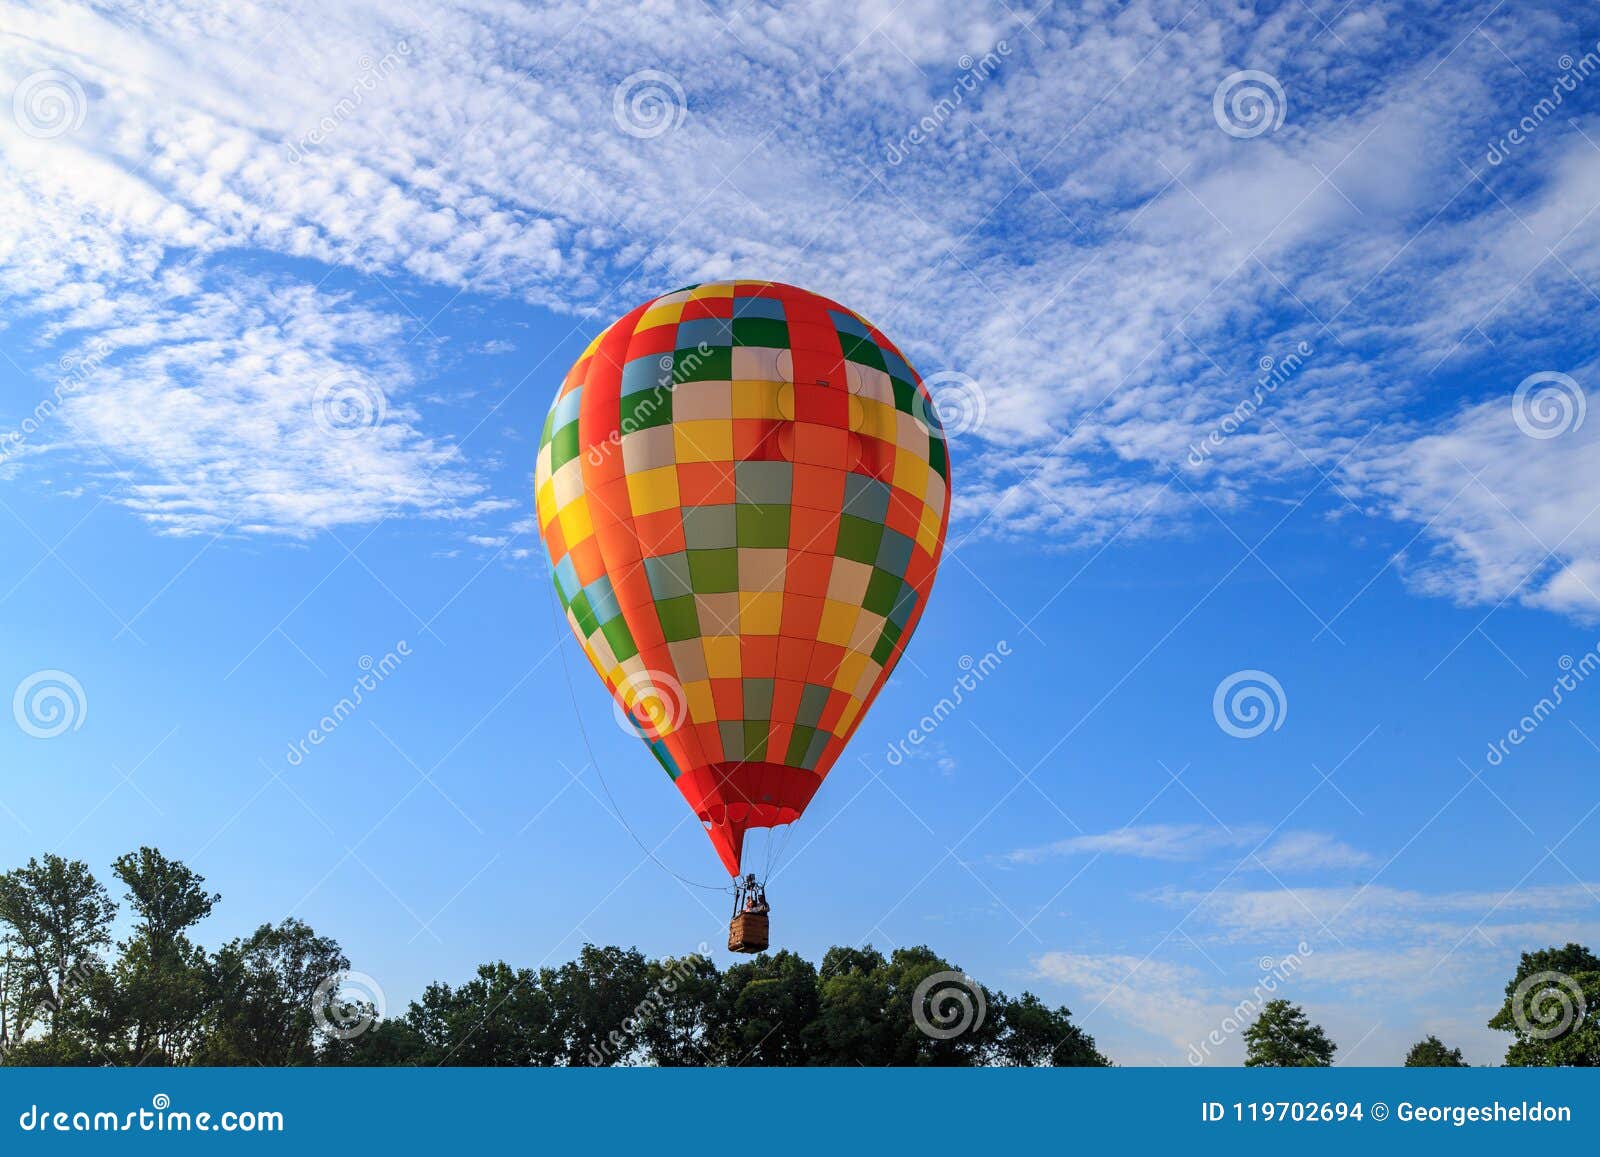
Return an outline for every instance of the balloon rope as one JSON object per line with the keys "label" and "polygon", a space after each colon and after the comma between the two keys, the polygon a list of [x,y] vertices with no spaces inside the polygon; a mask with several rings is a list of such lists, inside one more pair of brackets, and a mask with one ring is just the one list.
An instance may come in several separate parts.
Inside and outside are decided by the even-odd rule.
{"label": "balloon rope", "polygon": [[709,885],[688,879],[665,864],[637,835],[624,817],[609,788],[591,744],[582,717],[566,656],[562,625],[552,583],[551,596],[556,632],[556,648],[560,653],[562,668],[573,711],[588,756],[589,764],[594,768],[615,817],[634,841],[658,867],[685,884],[703,889],[732,894],[732,885]]}
{"label": "balloon rope", "polygon": [[784,825],[784,831],[776,851],[770,855],[764,882],[780,867],[794,833],[794,826],[792,822]]}

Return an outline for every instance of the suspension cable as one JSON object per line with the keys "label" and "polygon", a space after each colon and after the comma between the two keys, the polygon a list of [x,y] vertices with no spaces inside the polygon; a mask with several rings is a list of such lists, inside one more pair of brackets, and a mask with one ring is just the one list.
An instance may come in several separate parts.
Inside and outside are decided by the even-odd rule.
{"label": "suspension cable", "polygon": [[589,739],[579,706],[566,655],[560,615],[552,580],[550,594],[556,632],[556,648],[560,654],[563,673],[572,706],[572,713],[580,731],[590,766],[594,768],[614,816],[634,841],[657,866],[686,885],[723,893],[734,891],[731,886],[705,884],[685,877],[663,862],[638,836],[624,816],[609,787]]}

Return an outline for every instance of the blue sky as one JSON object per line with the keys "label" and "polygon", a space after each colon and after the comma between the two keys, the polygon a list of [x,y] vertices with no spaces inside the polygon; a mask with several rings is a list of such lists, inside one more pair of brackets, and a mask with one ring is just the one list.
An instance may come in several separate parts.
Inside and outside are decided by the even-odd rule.
{"label": "blue sky", "polygon": [[[1583,420],[1600,372],[1600,25],[1572,5],[1140,3],[963,12],[912,0],[784,12],[760,3],[652,8],[508,5],[6,5],[0,53],[0,497],[0,691],[47,690],[0,729],[0,843],[7,865],[51,849],[96,865],[144,842],[191,861],[226,898],[203,932],[210,943],[292,913],[337,936],[393,1007],[484,960],[561,961],[586,939],[679,953],[723,935],[724,898],[676,880],[642,852],[606,800],[675,873],[715,883],[711,848],[644,748],[612,726],[610,706],[555,617],[530,513],[536,434],[556,384],[595,331],[639,301],[693,280],[769,276],[825,292],[873,318],[941,388],[954,436],[954,512],[945,564],[912,648],[785,849],[774,887],[779,941],[814,957],[831,943],[931,944],[990,985],[1065,1002],[1121,1062],[1182,1064],[1268,973],[1328,1027],[1350,1064],[1393,1064],[1426,1031],[1492,1063],[1504,1046],[1484,1025],[1522,949],[1597,937],[1600,714],[1585,676],[1600,640],[1600,419]],[[1262,671],[1272,725],[1213,710],[1218,686]],[[388,673],[325,742],[289,755],[373,662]],[[1572,687],[1524,740],[1488,756],[1565,674]],[[939,710],[970,662],[1000,656],[953,713]],[[39,715],[28,708],[64,686],[72,723]],[[1224,1031],[1211,1059],[1237,1062],[1238,1035]],[[926,733],[911,759],[889,753],[912,728]],[[603,781],[576,726],[564,663]]]}

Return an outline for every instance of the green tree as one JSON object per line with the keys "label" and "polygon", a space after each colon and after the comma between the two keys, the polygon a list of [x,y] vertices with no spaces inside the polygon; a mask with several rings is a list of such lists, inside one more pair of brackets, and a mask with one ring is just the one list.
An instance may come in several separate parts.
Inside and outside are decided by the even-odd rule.
{"label": "green tree", "polygon": [[114,861],[133,920],[110,968],[102,960],[117,907],[83,863],[49,855],[0,876],[0,1061],[10,1064],[335,1065],[611,1065],[1103,1065],[1108,1063],[1064,1007],[1051,1009],[1030,992],[1015,1000],[983,988],[926,946],[897,949],[888,957],[869,946],[830,948],[819,969],[788,950],[759,955],[722,971],[704,954],[649,960],[637,950],[584,944],[576,959],[556,968],[516,969],[503,962],[484,965],[465,984],[432,983],[400,1016],[381,1022],[366,1002],[347,1004],[340,985],[350,964],[336,941],[291,918],[226,943],[210,955],[190,937],[220,900],[199,874],[150,846]]}
{"label": "green tree", "polygon": [[[103,966],[99,951],[110,943],[109,928],[117,908],[85,863],[50,854],[0,875],[0,925],[4,930],[4,991],[0,1006],[0,1039],[13,1050],[35,1023],[42,1023],[51,1049],[60,1050],[67,1044],[60,1037],[82,1005],[85,993]],[[76,1055],[76,1049],[52,1054],[63,1064]]]}
{"label": "green tree", "polygon": [[562,1060],[569,1065],[608,1065],[624,1059],[638,1043],[633,1037],[648,989],[648,962],[638,950],[583,945],[578,958],[540,977],[550,997],[555,1029],[562,1042]]}
{"label": "green tree", "polygon": [[1404,1067],[1469,1067],[1465,1061],[1459,1048],[1449,1049],[1437,1036],[1430,1034],[1411,1047],[1404,1061]]}
{"label": "green tree", "polygon": [[646,1011],[638,1030],[648,1061],[662,1067],[698,1066],[707,1063],[707,1033],[721,985],[721,976],[714,961],[702,954],[696,953],[681,957],[669,957],[649,963],[647,974],[648,991]]}
{"label": "green tree", "polygon": [[994,1058],[1003,1065],[1045,1067],[1106,1067],[1110,1062],[1098,1051],[1093,1037],[1071,1022],[1069,1010],[1063,1006],[1052,1009],[1032,993],[1026,992],[1014,1002],[1002,994],[996,999],[999,1036],[994,1048]]}
{"label": "green tree", "polygon": [[808,1050],[815,1063],[831,1065],[858,1064],[871,1066],[891,1063],[896,1033],[890,1022],[891,980],[886,957],[872,948],[835,947],[828,949],[818,970],[818,1015],[808,1030]]}
{"label": "green tree", "polygon": [[895,949],[886,966],[888,993],[885,1014],[893,1037],[887,1057],[875,1063],[903,1066],[969,1066],[981,1064],[997,1043],[1000,1027],[995,1013],[996,997],[926,946]]}
{"label": "green tree", "polygon": [[788,1066],[810,1064],[809,1029],[818,1012],[817,971],[808,961],[785,949],[775,954],[764,954],[726,969],[709,1021],[707,1035],[710,1063],[730,1066],[751,1065]]}
{"label": "green tree", "polygon": [[[433,1063],[458,1063],[451,1059],[429,1062],[423,1041],[407,1016],[374,1023],[365,1031],[350,1037],[336,1037],[324,1042],[318,1053],[318,1064],[326,1066],[416,1066]],[[484,1064],[511,1064],[511,1061],[485,1061]]]}
{"label": "green tree", "polygon": [[1326,1067],[1331,1065],[1336,1046],[1319,1025],[1311,1024],[1302,1008],[1284,999],[1275,999],[1264,1004],[1257,1020],[1245,1029],[1246,1054],[1245,1065],[1249,1067]]}
{"label": "green tree", "polygon": [[1517,971],[1505,987],[1506,998],[1501,1008],[1488,1023],[1489,1027],[1515,1034],[1506,1055],[1505,1064],[1513,1066],[1600,1066],[1600,960],[1587,948],[1573,942],[1566,945],[1522,954]]}
{"label": "green tree", "polygon": [[[555,1028],[552,1002],[537,973],[529,969],[514,969],[502,961],[480,966],[474,979],[455,988],[443,983],[432,984],[412,1003],[404,1019],[405,1028],[415,1037],[419,1063],[434,1065],[488,1066],[499,1065],[545,1066],[555,1064],[564,1054],[564,1042]],[[404,1042],[403,1034],[386,1023],[375,1033],[358,1038],[358,1053],[376,1058],[397,1050]],[[395,1063],[391,1060],[364,1059],[355,1063]]]}
{"label": "green tree", "polygon": [[127,900],[137,918],[131,936],[119,946],[122,954],[115,969],[113,1019],[124,1035],[124,1044],[137,1065],[182,1063],[196,1043],[208,1000],[206,952],[189,939],[186,931],[210,914],[220,895],[205,891],[203,876],[148,846],[119,857],[112,866],[115,874],[127,888]]}
{"label": "green tree", "polygon": [[195,1055],[201,1064],[285,1066],[314,1064],[317,1059],[316,1000],[324,999],[349,963],[336,941],[318,935],[304,922],[290,917],[277,926],[263,925],[248,938],[236,939],[223,946],[208,963],[208,1029]]}

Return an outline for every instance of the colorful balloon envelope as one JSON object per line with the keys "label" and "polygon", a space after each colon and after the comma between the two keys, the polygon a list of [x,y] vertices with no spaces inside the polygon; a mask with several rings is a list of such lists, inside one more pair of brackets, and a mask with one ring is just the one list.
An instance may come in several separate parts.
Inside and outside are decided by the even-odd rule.
{"label": "colorful balloon envelope", "polygon": [[705,827],[729,873],[738,875],[745,831],[793,822],[804,811],[898,661],[928,600],[946,533],[950,495],[947,445],[926,387],[893,343],[866,319],[830,299],[785,284],[741,280],[692,285],[640,305],[601,332],[567,374],[544,426],[535,473],[538,521],[566,618],[628,723],[637,729]]}

